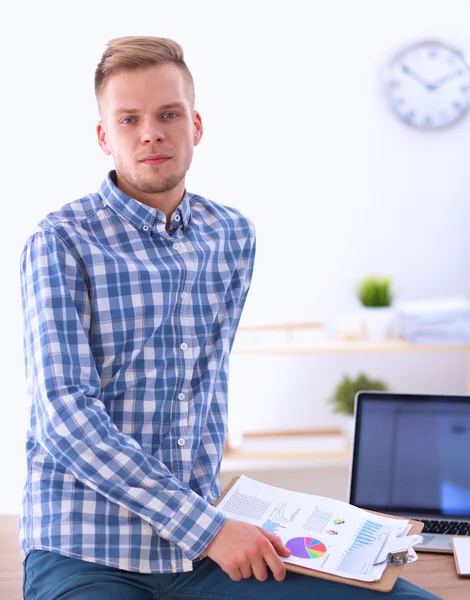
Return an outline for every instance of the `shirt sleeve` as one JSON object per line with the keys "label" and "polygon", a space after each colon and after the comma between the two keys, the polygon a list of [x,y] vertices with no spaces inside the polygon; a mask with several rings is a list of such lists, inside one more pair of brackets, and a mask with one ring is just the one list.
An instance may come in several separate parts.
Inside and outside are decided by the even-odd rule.
{"label": "shirt sleeve", "polygon": [[250,234],[247,239],[241,258],[239,267],[236,272],[231,284],[231,293],[233,297],[236,288],[240,288],[240,292],[238,301],[233,308],[234,316],[230,332],[230,352],[232,348],[242,313],[251,284],[253,272],[256,249],[256,239],[254,225],[249,221]]}
{"label": "shirt sleeve", "polygon": [[92,314],[86,273],[80,260],[53,229],[35,231],[26,244],[21,257],[21,280],[24,323],[24,352],[33,401],[33,434],[42,447],[81,482],[115,503],[125,507],[149,523],[160,536],[178,545],[190,560],[194,560],[216,535],[227,519],[224,515],[175,477],[164,464],[145,452],[135,439],[121,432],[112,422],[100,397],[101,383],[89,342]]}

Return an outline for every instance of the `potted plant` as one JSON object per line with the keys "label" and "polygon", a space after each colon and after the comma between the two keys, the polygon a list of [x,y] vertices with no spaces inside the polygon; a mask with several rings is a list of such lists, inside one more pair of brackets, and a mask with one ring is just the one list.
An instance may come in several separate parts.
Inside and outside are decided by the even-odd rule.
{"label": "potted plant", "polygon": [[357,296],[362,306],[362,313],[363,321],[367,338],[371,340],[383,340],[390,336],[393,317],[392,303],[393,299],[392,289],[390,277],[383,277],[372,275],[368,275],[361,280],[357,288]]}
{"label": "potted plant", "polygon": [[329,402],[334,405],[334,412],[344,415],[344,431],[348,439],[352,440],[354,418],[354,404],[356,394],[360,391],[388,391],[389,387],[386,383],[378,379],[370,379],[365,373],[359,373],[355,379],[345,375],[336,387]]}

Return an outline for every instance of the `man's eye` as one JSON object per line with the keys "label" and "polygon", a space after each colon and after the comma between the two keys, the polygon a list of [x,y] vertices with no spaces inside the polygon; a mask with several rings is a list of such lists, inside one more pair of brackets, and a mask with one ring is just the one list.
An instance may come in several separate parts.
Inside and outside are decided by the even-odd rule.
{"label": "man's eye", "polygon": [[130,117],[123,119],[122,123],[127,124],[126,121],[134,120],[134,118]]}
{"label": "man's eye", "polygon": [[169,113],[165,113],[164,115],[165,119],[168,115],[172,115],[173,116],[169,118],[171,119],[177,116],[177,113],[173,112],[167,112]]}

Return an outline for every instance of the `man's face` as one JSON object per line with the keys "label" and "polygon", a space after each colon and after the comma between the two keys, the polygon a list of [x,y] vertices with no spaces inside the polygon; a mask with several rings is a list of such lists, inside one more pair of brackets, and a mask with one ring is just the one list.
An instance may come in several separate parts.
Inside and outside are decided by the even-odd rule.
{"label": "man's face", "polygon": [[100,98],[101,120],[97,129],[100,146],[107,155],[112,154],[118,178],[119,187],[130,196],[138,198],[146,195],[166,192],[179,187],[183,193],[185,175],[191,164],[194,146],[198,144],[202,135],[201,115],[192,109],[189,85],[180,69],[173,63],[165,63],[161,65],[115,73],[108,81]]}

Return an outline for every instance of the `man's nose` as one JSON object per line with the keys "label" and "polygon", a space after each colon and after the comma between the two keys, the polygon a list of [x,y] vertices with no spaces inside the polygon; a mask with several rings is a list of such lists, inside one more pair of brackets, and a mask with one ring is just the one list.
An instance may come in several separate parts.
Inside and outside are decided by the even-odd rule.
{"label": "man's nose", "polygon": [[165,138],[162,127],[157,123],[147,123],[144,128],[141,138],[142,143],[147,143],[160,142],[164,140]]}

